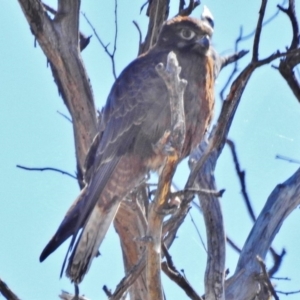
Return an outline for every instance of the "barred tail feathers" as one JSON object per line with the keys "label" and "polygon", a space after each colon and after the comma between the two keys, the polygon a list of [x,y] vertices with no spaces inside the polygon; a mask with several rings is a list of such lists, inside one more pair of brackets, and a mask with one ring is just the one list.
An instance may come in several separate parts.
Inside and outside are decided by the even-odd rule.
{"label": "barred tail feathers", "polygon": [[70,278],[72,282],[79,283],[83,280],[84,276],[88,271],[94,257],[97,256],[98,250],[107,232],[110,225],[114,219],[120,205],[120,201],[114,201],[109,208],[104,210],[100,206],[96,205],[91,214],[87,222],[82,231],[74,249],[69,259],[68,266],[66,271],[66,275]]}

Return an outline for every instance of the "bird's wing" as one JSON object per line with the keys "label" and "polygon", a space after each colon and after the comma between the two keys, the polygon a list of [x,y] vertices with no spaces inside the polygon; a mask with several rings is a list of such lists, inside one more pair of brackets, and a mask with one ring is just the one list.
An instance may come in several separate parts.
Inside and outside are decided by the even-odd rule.
{"label": "bird's wing", "polygon": [[[40,261],[42,261],[55,250],[69,237],[73,235],[69,250],[71,250],[81,227],[84,225],[96,204],[100,195],[123,155],[128,154],[135,154],[145,158],[152,153],[151,140],[154,143],[160,138],[165,126],[165,119],[161,123],[157,122],[157,117],[166,108],[168,99],[164,82],[160,79],[155,70],[155,65],[161,61],[160,57],[154,55],[153,57],[148,55],[137,59],[128,66],[122,73],[116,81],[111,91],[103,111],[104,131],[99,144],[94,163],[95,167],[88,186],[84,188],[79,196],[69,210],[54,236],[47,245],[40,256]],[[162,99],[164,94],[166,99]]]}

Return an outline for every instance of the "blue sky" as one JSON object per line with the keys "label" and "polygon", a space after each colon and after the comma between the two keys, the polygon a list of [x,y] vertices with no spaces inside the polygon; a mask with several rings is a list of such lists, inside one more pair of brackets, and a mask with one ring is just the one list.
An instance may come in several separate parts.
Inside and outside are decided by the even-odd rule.
{"label": "blue sky", "polygon": [[[61,247],[41,265],[38,260],[41,251],[55,231],[66,211],[78,193],[79,189],[76,181],[67,176],[51,172],[27,172],[16,168],[16,164],[32,167],[56,167],[73,173],[76,168],[71,124],[56,112],[68,113],[58,93],[44,55],[39,46],[34,47],[34,38],[17,1],[5,1],[0,12],[1,28],[0,32],[1,48],[0,60],[1,78],[0,82],[1,96],[0,138],[1,147],[0,232],[1,239],[0,254],[0,277],[23,299],[55,299],[62,288],[72,293],[73,289],[66,278],[58,279],[68,242]],[[234,120],[229,136],[236,144],[241,167],[246,170],[246,183],[256,216],[260,212],[269,194],[277,184],[283,182],[295,172],[299,165],[275,159],[277,153],[299,160],[300,138],[300,106],[278,72],[270,66],[265,66],[254,73],[246,89]],[[225,55],[232,53],[241,24],[246,35],[254,29],[257,21],[260,1],[229,1],[225,2],[211,0],[202,2],[209,7],[215,18],[215,29],[213,43],[218,52]],[[245,209],[229,151],[226,146],[217,164],[216,178],[218,188],[226,188],[222,203],[226,232],[241,248],[253,224]],[[101,248],[102,256],[94,261],[93,265],[81,287],[81,292],[91,299],[105,299],[101,288],[105,284],[113,290],[123,275],[123,270],[118,238],[112,227]],[[170,252],[178,269],[184,269],[187,277],[199,293],[203,293],[203,275],[205,267],[206,253],[188,216]],[[131,20],[136,20],[145,36],[147,26],[147,18],[140,14],[140,8],[144,1],[118,2],[119,28],[116,61],[117,74],[137,56],[138,33]],[[288,218],[274,241],[274,247],[279,253],[284,246],[287,254],[277,276],[288,277],[293,280],[286,282],[277,282],[277,289],[286,291],[299,289],[300,243],[298,227],[299,212],[297,208]],[[93,87],[97,108],[103,107],[113,81],[110,60],[94,37],[82,55]],[[283,50],[290,43],[291,31],[288,19],[281,12],[274,21],[264,27],[259,54],[262,58],[278,50]],[[97,4],[82,1],[82,8],[96,28],[105,43],[113,43],[114,9],[113,0]],[[184,293],[164,277],[165,291],[168,299],[185,299]],[[184,161],[175,176],[175,183],[183,188],[189,170]],[[234,251],[228,248],[226,265],[233,274],[238,257]],[[192,209],[192,214],[204,239],[205,231],[201,215],[196,209]],[[227,67],[221,74],[216,84],[216,96],[223,85],[231,69]],[[267,18],[276,11],[277,1],[268,1]],[[82,17],[80,27],[82,32],[88,35],[94,34]],[[251,50],[252,38],[242,43],[241,48]],[[240,61],[240,69],[250,61],[249,54]],[[216,97],[216,118],[220,108],[220,100]],[[171,8],[170,17],[176,13],[177,2]],[[202,7],[195,9],[194,16],[200,16]],[[299,4],[296,8],[300,20]],[[298,294],[288,299],[298,299]],[[48,3],[55,7],[55,0]]]}

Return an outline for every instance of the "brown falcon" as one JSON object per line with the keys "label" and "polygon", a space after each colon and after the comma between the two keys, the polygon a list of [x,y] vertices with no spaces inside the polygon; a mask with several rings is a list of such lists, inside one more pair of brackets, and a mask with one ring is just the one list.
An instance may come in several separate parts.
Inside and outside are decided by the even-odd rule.
{"label": "brown falcon", "polygon": [[176,17],[164,23],[159,36],[156,45],[147,52],[136,59],[125,68],[113,85],[103,111],[102,126],[103,130],[89,177],[88,183],[67,213],[57,231],[43,251],[40,257],[41,262],[62,244],[68,237],[73,236],[68,252],[72,250],[66,272],[68,277],[76,283],[80,283],[87,272],[109,227],[113,220],[122,199],[138,184],[142,181],[149,170],[157,170],[163,163],[164,157],[156,153],[153,147],[170,127],[170,105],[167,88],[164,82],[155,70],[155,66],[161,62],[165,64],[170,51],[174,52],[182,69],[180,76],[188,81],[184,96],[184,103],[186,131],[181,159],[185,158],[202,139],[212,117],[214,102],[214,95],[213,90],[215,70],[214,61],[215,53],[210,45],[212,29],[208,22],[188,17]]}

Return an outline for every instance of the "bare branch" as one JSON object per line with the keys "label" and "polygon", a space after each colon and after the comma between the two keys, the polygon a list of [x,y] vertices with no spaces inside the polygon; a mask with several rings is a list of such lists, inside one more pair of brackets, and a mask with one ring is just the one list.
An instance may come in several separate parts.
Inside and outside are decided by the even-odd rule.
{"label": "bare branch", "polygon": [[19,0],[21,7],[34,35],[45,54],[50,64],[52,72],[60,93],[72,117],[76,152],[78,180],[80,185],[83,186],[82,179],[84,159],[97,129],[97,121],[92,90],[89,79],[86,73],[80,53],[78,36],[79,28],[79,16],[80,0],[67,0],[58,2],[58,10],[53,20],[47,15],[41,1],[37,0]]}
{"label": "bare branch", "polygon": [[[207,261],[205,275],[205,299],[225,299],[225,289],[224,285],[225,275],[225,235],[223,222],[223,218],[219,201],[217,198],[210,194],[203,194],[198,196],[200,201],[205,223],[207,239]],[[216,151],[212,151],[205,162],[200,171],[197,175],[195,184],[201,188],[214,190],[216,189],[214,176],[213,174],[218,154]],[[190,159],[197,161],[199,153],[195,151],[190,158]]]}
{"label": "bare branch", "polygon": [[20,300],[12,291],[7,285],[6,283],[1,280],[1,277],[0,280],[0,294],[2,294],[5,299],[10,300]]}
{"label": "bare branch", "polygon": [[96,38],[110,59],[111,60],[112,70],[114,78],[115,79],[117,78],[115,64],[115,54],[116,50],[117,34],[118,31],[117,26],[117,0],[115,0],[115,30],[114,43],[113,50],[111,53],[108,49],[108,47],[110,44],[105,45],[104,43],[98,34],[96,30],[85,13],[81,13],[93,31],[96,37]]}
{"label": "bare branch", "polygon": [[77,177],[70,173],[62,170],[60,169],[48,167],[38,168],[34,167],[36,168],[27,167],[19,165],[16,165],[16,167],[22,169],[30,171],[53,171],[58,172],[64,175],[67,175],[77,180]]}
{"label": "bare branch", "polygon": [[112,296],[111,289],[110,291],[106,285],[104,285],[102,289],[103,289],[103,290],[106,295],[106,296],[111,297]]}
{"label": "bare branch", "polygon": [[241,253],[241,249],[231,240],[233,239],[231,239],[227,236],[226,235],[226,240],[229,245],[238,253]]}
{"label": "bare branch", "polygon": [[84,296],[85,295],[79,296],[78,295],[77,299],[74,297],[76,296],[68,292],[64,291],[63,290],[59,296],[60,299],[65,300],[75,300],[73,299],[79,300],[90,300]]}
{"label": "bare branch", "polygon": [[132,21],[136,28],[137,28],[139,35],[139,42],[138,55],[141,51],[142,43],[142,33],[140,28],[137,22],[133,20],[134,21]]}
{"label": "bare branch", "polygon": [[255,34],[253,46],[253,53],[252,60],[254,61],[258,61],[259,59],[259,55],[258,53],[259,49],[259,45],[261,33],[263,25],[263,21],[265,13],[267,2],[267,0],[262,0],[262,2],[259,13],[259,16],[255,32]]}
{"label": "bare branch", "polygon": [[[171,111],[171,132],[162,137],[157,147],[162,148],[162,152],[167,153],[165,163],[161,172],[155,198],[150,208],[148,222],[147,237],[149,238],[146,249],[147,263],[146,274],[148,298],[162,300],[163,296],[161,282],[161,252],[162,228],[163,216],[162,211],[168,206],[168,202],[172,178],[175,172],[180,156],[185,134],[185,121],[183,103],[183,96],[187,81],[179,78],[180,68],[175,54],[171,51],[168,55],[166,69],[161,62],[156,68],[157,71],[164,81],[167,87],[169,95]],[[166,144],[166,136],[169,141],[169,145]]]}
{"label": "bare branch", "polygon": [[147,33],[145,40],[140,48],[140,50],[139,54],[145,53],[147,51],[156,43],[158,36],[159,31],[162,26],[163,22],[168,18],[169,10],[169,0],[163,1],[157,0],[153,0],[151,1],[147,1],[149,4],[147,12],[147,14],[149,17],[149,23]]}
{"label": "bare branch", "polygon": [[118,8],[117,3],[118,5],[117,0],[115,0],[114,16],[115,26],[114,43],[112,55],[113,59],[113,64],[112,62],[114,78],[116,79],[117,78],[115,66],[115,62],[114,57],[116,52],[116,48],[118,32],[118,25],[117,10],[117,6]]}
{"label": "bare branch", "polygon": [[202,299],[196,292],[189,283],[184,276],[181,275],[178,271],[176,272],[170,268],[169,267],[167,263],[168,262],[163,262],[162,265],[162,269],[165,274],[173,281],[184,290],[187,295],[188,295],[190,299],[197,300],[202,300]]}
{"label": "bare branch", "polygon": [[167,276],[173,281],[179,285],[191,299],[198,300],[203,300],[196,292],[190,284],[186,278],[186,277],[181,275],[176,268],[174,264],[171,256],[166,247],[164,243],[162,243],[162,247],[163,253],[166,259],[166,261],[162,263],[162,269]]}
{"label": "bare branch", "polygon": [[111,297],[110,296],[109,300],[119,300],[124,294],[127,290],[135,281],[141,273],[145,267],[146,265],[146,255],[142,255],[142,256],[138,263],[132,267],[132,268],[121,281],[120,281]]}
{"label": "bare branch", "polygon": [[238,51],[237,47],[237,43],[236,45],[236,52],[234,54],[227,56],[221,57],[221,68],[223,68],[232,63],[237,63],[237,61],[243,57],[250,52],[248,51],[250,50],[244,50]]}
{"label": "bare branch", "polygon": [[[267,201],[248,237],[241,254],[239,260],[234,276],[229,280],[226,292],[228,299],[236,299],[237,295],[246,299],[252,299],[257,289],[257,283],[251,279],[253,274],[257,274],[259,271],[259,266],[254,258],[254,253],[264,259],[269,248],[276,234],[280,229],[285,219],[300,203],[300,168],[293,175],[282,184],[277,185],[267,200]],[[248,289],[240,289],[236,288],[242,283],[247,285]]]}
{"label": "bare branch", "polygon": [[[224,100],[224,95],[225,91],[229,85],[233,78],[236,73],[237,73],[238,69],[238,64],[235,60],[234,67],[226,82],[221,90],[219,95],[220,95],[221,100]],[[238,50],[238,46],[240,41],[241,41],[242,35],[243,34],[242,27],[240,27],[240,33],[238,37],[235,42],[235,52],[239,51]],[[224,62],[222,65],[226,65]]]}
{"label": "bare branch", "polygon": [[[83,34],[84,33],[79,32],[79,39],[80,51],[83,51],[88,45],[90,41],[91,36],[88,37]],[[56,16],[57,12],[55,9],[48,5],[44,3],[43,4],[44,8],[49,12],[55,16]]]}
{"label": "bare branch", "polygon": [[59,111],[56,112],[63,117],[71,123],[73,122],[71,118],[68,116],[64,114]]}
{"label": "bare branch", "polygon": [[276,290],[276,293],[279,294],[283,294],[287,296],[287,295],[298,294],[300,293],[300,290],[287,292],[280,291]]}
{"label": "bare branch", "polygon": [[269,269],[269,273],[268,271],[269,277],[273,277],[273,276],[279,269],[283,261],[283,257],[284,257],[286,253],[285,249],[282,250],[281,254],[277,254],[272,247],[270,247],[270,251],[272,255],[274,263],[274,264],[270,270]]}
{"label": "bare branch", "polygon": [[231,151],[234,163],[236,170],[237,175],[240,182],[242,194],[245,201],[246,206],[250,216],[253,222],[255,222],[256,218],[256,217],[253,210],[248,193],[246,189],[245,175],[245,171],[243,171],[240,169],[240,165],[238,160],[234,142],[229,139],[227,139],[227,143]]}
{"label": "bare branch", "polygon": [[291,22],[293,32],[293,36],[291,44],[288,50],[298,50],[292,55],[285,58],[280,61],[279,67],[279,71],[288,84],[294,94],[300,103],[300,84],[295,75],[293,71],[294,67],[300,63],[299,35],[299,27],[296,15],[295,8],[295,2],[292,0],[290,0],[288,8],[286,9],[279,5],[278,4],[278,8],[285,13],[289,18]]}
{"label": "bare branch", "polygon": [[207,249],[205,245],[204,241],[196,224],[189,210],[189,215],[191,219],[193,225],[196,230],[197,233],[203,247],[203,248],[207,254]]}
{"label": "bare branch", "polygon": [[196,194],[210,194],[215,196],[216,197],[222,197],[225,190],[216,191],[203,189],[197,188],[190,188],[186,189],[170,193],[172,198],[178,197],[181,198],[188,198]]}
{"label": "bare branch", "polygon": [[278,9],[285,13],[289,18],[291,22],[293,32],[293,36],[292,41],[290,47],[290,49],[294,49],[298,47],[299,43],[299,27],[296,15],[295,8],[295,1],[293,0],[289,0],[289,5],[287,9],[283,8],[281,5],[277,5]]}
{"label": "bare branch", "polygon": [[[268,20],[263,21],[262,27],[263,27],[268,24],[272,22],[278,15],[280,11],[278,8],[277,11],[267,19]],[[250,38],[254,35],[255,35],[256,31],[256,29],[251,32],[247,34],[246,35],[241,37],[241,41],[244,41]],[[287,1],[288,0],[283,0],[282,3],[283,6]]]}
{"label": "bare branch", "polygon": [[293,163],[300,164],[300,161],[287,157],[280,155],[276,155],[275,158],[278,159],[284,160],[288,162]]}
{"label": "bare branch", "polygon": [[261,267],[262,271],[262,276],[259,276],[259,279],[263,281],[266,284],[267,288],[271,293],[275,300],[279,300],[279,298],[275,291],[273,286],[270,280],[265,263],[264,262],[258,255],[257,258],[257,259]]}
{"label": "bare branch", "polygon": [[198,0],[189,0],[189,4],[185,9],[184,7],[181,2],[180,4],[179,11],[178,15],[183,16],[187,16],[191,14],[194,10],[197,7],[202,3]]}

